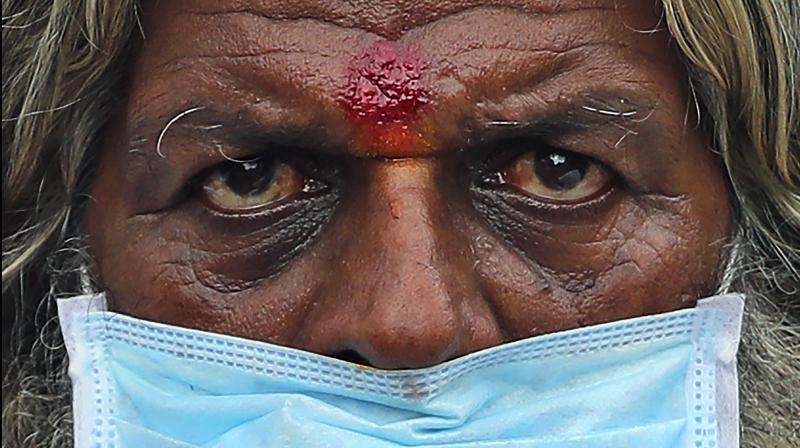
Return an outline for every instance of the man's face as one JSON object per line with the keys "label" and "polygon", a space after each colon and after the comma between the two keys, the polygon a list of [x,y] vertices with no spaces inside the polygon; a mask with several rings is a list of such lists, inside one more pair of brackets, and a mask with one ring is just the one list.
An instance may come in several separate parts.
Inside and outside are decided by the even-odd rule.
{"label": "man's face", "polygon": [[144,39],[132,59],[129,97],[104,136],[98,177],[92,190],[87,226],[99,274],[116,310],[142,318],[277,343],[388,368],[420,367],[514,339],[684,307],[714,289],[723,244],[729,232],[729,205],[723,170],[696,121],[682,66],[671,49],[649,1],[493,1],[490,6],[460,2],[290,2],[164,1],[144,8]]}

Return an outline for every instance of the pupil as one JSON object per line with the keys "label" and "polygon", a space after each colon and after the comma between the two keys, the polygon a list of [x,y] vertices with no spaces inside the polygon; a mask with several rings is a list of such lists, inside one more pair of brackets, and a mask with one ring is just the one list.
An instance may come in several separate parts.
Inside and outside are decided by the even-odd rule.
{"label": "pupil", "polygon": [[588,158],[578,155],[564,152],[550,150],[539,152],[536,157],[535,172],[544,185],[554,190],[562,191],[572,189],[579,185],[584,178],[589,166],[589,162]]}
{"label": "pupil", "polygon": [[261,193],[268,188],[274,177],[277,164],[272,160],[265,161],[260,159],[255,160],[235,163],[231,163],[226,169],[224,174],[226,183],[231,190],[238,195],[243,196],[252,196]]}

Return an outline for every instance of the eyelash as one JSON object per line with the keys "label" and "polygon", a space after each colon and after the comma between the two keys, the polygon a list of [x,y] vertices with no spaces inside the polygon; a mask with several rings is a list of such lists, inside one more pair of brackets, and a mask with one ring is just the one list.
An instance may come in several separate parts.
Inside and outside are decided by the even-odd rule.
{"label": "eyelash", "polygon": [[494,175],[508,164],[523,154],[532,150],[531,148],[547,150],[572,154],[587,158],[612,173],[615,178],[620,178],[619,173],[603,161],[593,156],[577,151],[552,145],[538,137],[515,136],[508,138],[504,138],[484,143],[476,151],[476,157],[468,163],[468,169],[473,170],[478,177],[477,182],[481,181],[483,177]]}
{"label": "eyelash", "polygon": [[[600,160],[582,153],[560,148],[549,144],[540,138],[524,136],[513,136],[482,143],[476,148],[472,148],[468,151],[476,155],[466,162],[466,173],[468,177],[469,189],[475,187],[486,189],[502,189],[512,194],[508,185],[500,185],[498,178],[501,171],[517,158],[533,148],[551,150],[585,157],[609,172],[613,178],[611,191],[615,189],[622,179],[616,171]],[[342,170],[334,160],[303,149],[294,147],[281,149],[281,153],[290,155],[277,157],[278,162],[289,164],[309,180],[314,191],[305,191],[310,194],[338,187],[343,185]],[[215,171],[237,161],[226,160],[207,167],[193,176],[183,189],[179,203],[191,196],[200,197],[204,181]],[[274,157],[275,151],[255,152],[245,157],[238,156],[237,160],[249,160],[261,157]],[[543,208],[551,209],[555,207],[568,208],[577,208],[584,204],[553,204],[539,201]],[[591,202],[601,201],[608,194],[603,194],[598,198],[592,199]],[[515,192],[520,196],[525,196],[524,192]],[[533,203],[537,200],[528,197]]]}
{"label": "eyelash", "polygon": [[216,170],[224,167],[229,164],[255,161],[264,158],[274,158],[277,162],[289,164],[307,177],[331,184],[335,183],[339,168],[324,157],[313,155],[308,150],[292,147],[266,151],[253,151],[244,156],[239,156],[235,159],[227,159],[208,166],[192,176],[187,183],[190,189],[197,188],[208,175]]}
{"label": "eyelash", "polygon": [[[598,207],[604,207],[610,198],[615,197],[614,193],[626,185],[624,178],[614,169],[605,162],[585,153],[562,148],[548,143],[540,137],[533,137],[521,135],[484,142],[476,150],[477,155],[468,165],[470,176],[468,181],[471,189],[476,189],[485,193],[496,192],[505,197],[515,197],[517,201],[546,212],[578,212],[582,210],[598,210]],[[557,203],[539,198],[521,191],[503,180],[503,171],[525,154],[534,151],[549,151],[583,157],[596,166],[609,174],[610,178],[608,188],[597,195],[584,201]]]}

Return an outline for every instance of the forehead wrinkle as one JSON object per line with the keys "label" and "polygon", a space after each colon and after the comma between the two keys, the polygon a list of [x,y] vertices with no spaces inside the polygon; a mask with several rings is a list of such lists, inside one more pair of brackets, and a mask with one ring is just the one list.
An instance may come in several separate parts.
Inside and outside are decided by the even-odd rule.
{"label": "forehead wrinkle", "polygon": [[582,0],[460,0],[451,2],[440,0],[352,0],[344,2],[322,0],[302,2],[291,2],[272,0],[250,0],[223,2],[224,8],[214,8],[219,3],[212,0],[187,2],[186,12],[205,15],[237,13],[248,13],[272,20],[294,20],[305,19],[349,29],[358,29],[391,40],[397,40],[409,31],[431,24],[445,18],[470,10],[485,7],[501,9],[506,8],[533,14],[551,14],[580,9],[614,9],[616,2],[606,2],[610,6],[598,7],[592,1]]}
{"label": "forehead wrinkle", "polygon": [[[603,40],[596,42],[589,40],[588,42],[584,41],[591,36],[587,34],[582,37],[577,37],[571,38],[567,36],[557,34],[551,37],[552,42],[547,42],[548,45],[538,46],[534,48],[532,53],[541,55],[545,60],[539,58],[535,61],[525,61],[521,59],[524,65],[528,65],[527,70],[511,70],[511,75],[507,69],[505,77],[502,73],[496,73],[492,80],[491,84],[502,84],[507,95],[509,90],[517,92],[514,93],[521,93],[532,88],[531,84],[536,85],[540,84],[541,78],[548,79],[556,77],[563,71],[572,71],[575,65],[580,65],[581,56],[574,58],[570,57],[564,58],[574,52],[578,52],[586,47],[596,45],[604,45]],[[463,24],[465,19],[462,15],[468,15],[472,12],[478,13],[477,9],[486,9],[486,4],[498,4],[502,2],[474,2],[452,12],[457,13],[462,13],[457,17],[442,15],[436,16],[436,18],[428,21],[427,23],[439,22],[434,26],[425,30],[422,35],[416,36],[409,34],[403,36],[409,38],[420,37],[419,41],[435,42],[438,34],[437,30],[443,30],[445,35],[451,24],[450,21]],[[479,30],[470,27],[471,32],[477,31],[474,36],[481,45],[482,48],[470,48],[465,51],[454,53],[447,51],[451,47],[445,46],[439,51],[444,50],[439,54],[429,56],[434,57],[445,58],[449,60],[453,59],[457,55],[463,57],[467,54],[480,51],[489,51],[507,53],[531,53],[530,49],[525,48],[525,44],[520,47],[518,43],[511,46],[503,46],[501,42],[493,42],[484,43],[481,39],[487,36]],[[499,98],[486,89],[484,85],[474,84],[474,80],[458,79],[460,73],[451,73],[445,77],[456,79],[463,84],[470,84],[463,86],[469,88],[471,98],[482,103],[481,98],[490,102],[502,102],[502,96]],[[267,49],[259,49],[265,53],[253,52],[235,52],[233,59],[242,60],[246,60],[252,58],[260,59],[262,56],[269,60],[273,59],[267,56],[281,55],[287,57],[294,53],[302,58],[304,51],[286,51],[280,48],[276,48],[274,42],[268,40],[269,44]],[[300,24],[278,20],[285,11],[273,10],[264,18],[265,24],[269,23],[268,28],[281,23],[280,29],[285,25],[290,27]],[[514,12],[520,24],[526,21],[533,20],[537,23],[541,20],[546,20],[550,18],[536,17],[532,14],[525,14],[518,10]],[[232,13],[241,12],[254,17],[252,21],[258,21],[261,15],[239,5],[228,12]],[[206,62],[214,61],[217,57],[211,54],[202,53],[195,62],[203,61]],[[599,6],[596,5],[583,9],[583,11],[614,10],[613,8],[602,8]],[[529,39],[523,40],[526,42],[534,37],[540,37],[538,33],[532,30],[528,30]],[[279,89],[279,91],[287,91],[292,90],[292,82],[288,80],[284,80],[287,84],[288,89]],[[505,15],[512,12],[510,7],[506,5],[498,10],[501,11],[505,10]],[[526,73],[525,79],[513,79],[519,77],[519,73]],[[563,8],[555,13],[573,11],[578,8],[570,10]],[[320,100],[322,96],[311,98],[311,103],[316,102],[312,100]],[[214,13],[206,12],[197,12],[202,15],[211,15]],[[543,27],[541,32],[547,35],[549,34],[544,32],[550,28]],[[328,29],[332,32],[331,37],[337,34],[336,30]],[[464,43],[460,40],[453,40],[452,43],[458,42],[459,44]],[[437,70],[431,69],[430,74],[436,74]],[[567,20],[567,17],[559,17],[558,20]],[[287,73],[283,73],[288,66],[284,66],[282,73],[287,76]],[[322,56],[325,54],[319,53],[313,53],[318,56]],[[327,101],[316,101],[318,103],[323,103],[327,104]],[[452,110],[448,109],[448,114],[452,116]],[[540,6],[545,3],[540,2],[535,4]],[[309,20],[307,16],[299,18]],[[551,45],[555,46],[551,49],[546,49]],[[437,120],[431,120],[431,124],[437,122]],[[312,110],[318,110],[318,107],[313,107]],[[281,34],[276,28],[274,32]],[[539,76],[531,76],[538,72]],[[219,57],[225,60],[225,55]],[[263,75],[264,71],[260,71],[259,74]],[[287,43],[293,40],[288,38]],[[216,39],[211,39],[210,42],[216,41]],[[187,14],[195,14],[195,12],[190,12]],[[297,42],[302,45],[302,40]],[[540,27],[532,27],[536,30]],[[257,40],[253,42],[261,42],[263,41]],[[306,93],[307,89],[301,89]],[[335,121],[340,117],[334,117]],[[637,48],[630,48],[635,51]],[[463,38],[463,34],[458,35]],[[465,64],[468,68],[470,64]],[[512,79],[508,79],[509,74]],[[498,82],[501,78],[503,82]],[[325,23],[331,23],[326,20]],[[196,47],[194,51],[199,50]],[[312,23],[313,19],[309,19]],[[360,41],[356,36],[356,40]]]}

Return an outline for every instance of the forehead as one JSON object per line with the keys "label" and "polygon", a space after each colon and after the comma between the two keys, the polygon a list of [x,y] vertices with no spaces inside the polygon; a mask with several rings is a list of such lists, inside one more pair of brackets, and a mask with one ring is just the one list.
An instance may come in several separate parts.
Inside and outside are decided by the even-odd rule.
{"label": "forehead", "polygon": [[208,0],[190,1],[177,0],[169,2],[152,2],[145,7],[145,24],[149,53],[160,53],[162,63],[172,57],[227,55],[225,49],[237,49],[226,56],[278,56],[301,53],[324,57],[336,57],[348,53],[354,54],[367,43],[382,39],[400,42],[420,48],[440,62],[450,61],[455,56],[481,49],[496,49],[556,51],[600,42],[642,46],[647,43],[663,46],[664,33],[657,33],[660,24],[658,7],[648,2],[617,0],[498,0],[448,1],[348,1],[261,1],[257,0],[229,1]]}
{"label": "forehead", "polygon": [[213,0],[185,1],[180,0],[168,2],[151,2],[149,9],[195,12],[205,14],[247,12],[278,20],[306,19],[320,21],[344,28],[359,29],[387,39],[398,39],[409,31],[466,11],[477,9],[511,9],[531,14],[562,14],[580,10],[606,10],[635,9],[652,12],[652,7],[648,2],[617,0],[432,0],[353,0],[349,1],[315,0],[284,1],[280,0]]}
{"label": "forehead", "polygon": [[427,133],[431,148],[448,146],[464,135],[465,123],[478,118],[529,121],[546,108],[552,110],[590,91],[606,97],[641,99],[643,104],[658,104],[663,110],[675,112],[682,108],[683,96],[677,74],[682,71],[668,48],[668,35],[658,28],[659,14],[650,2],[611,0],[571,1],[533,1],[415,2],[336,2],[192,1],[156,2],[146,5],[144,13],[144,43],[136,61],[128,119],[134,129],[138,123],[155,123],[157,129],[181,111],[213,103],[211,108],[267,128],[284,126],[294,129],[324,128],[326,133],[340,132],[348,137],[325,136],[332,145],[350,140],[354,123],[343,123],[341,93],[352,79],[353,64],[379,42],[391,42],[391,54],[424,69],[420,79],[436,107],[424,109],[424,120],[416,121],[416,132]]}
{"label": "forehead", "polygon": [[[143,70],[172,73],[194,62],[195,68],[212,65],[220,58],[235,59],[238,65],[247,63],[263,72],[282,72],[296,80],[316,74],[324,84],[326,73],[342,74],[341,65],[377,40],[384,39],[419,48],[429,59],[431,70],[447,76],[455,69],[460,78],[485,70],[487,66],[535,59],[528,67],[510,67],[527,78],[536,77],[535,71],[552,71],[541,62],[568,51],[596,49],[609,54],[608,47],[629,48],[649,64],[657,64],[671,56],[663,52],[668,37],[660,25],[660,12],[655,4],[633,0],[484,0],[462,1],[258,1],[177,0],[168,2],[148,2],[144,9],[144,53],[138,62]],[[259,58],[275,62],[258,66],[253,64]],[[444,93],[456,86],[443,84]]]}

